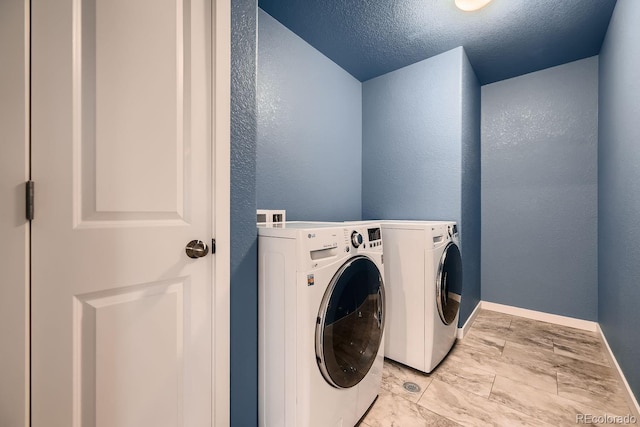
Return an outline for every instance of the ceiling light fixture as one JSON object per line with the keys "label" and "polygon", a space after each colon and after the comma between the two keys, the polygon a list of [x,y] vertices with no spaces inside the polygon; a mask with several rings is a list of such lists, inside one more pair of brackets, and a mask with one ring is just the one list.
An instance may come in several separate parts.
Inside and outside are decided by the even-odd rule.
{"label": "ceiling light fixture", "polygon": [[455,0],[455,3],[458,8],[464,11],[475,11],[480,9],[487,5],[491,0]]}

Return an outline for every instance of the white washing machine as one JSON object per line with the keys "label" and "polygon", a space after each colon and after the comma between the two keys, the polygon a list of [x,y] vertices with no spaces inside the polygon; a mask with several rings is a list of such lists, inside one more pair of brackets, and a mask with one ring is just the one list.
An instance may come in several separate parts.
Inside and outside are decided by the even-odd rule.
{"label": "white washing machine", "polygon": [[462,282],[462,264],[456,222],[428,221],[381,221],[384,244],[385,278],[387,296],[387,323],[385,336],[385,356],[423,372],[429,373],[439,364],[452,348],[456,338]]}
{"label": "white washing machine", "polygon": [[258,226],[259,269],[259,426],[264,427],[353,427],[373,403],[380,388],[384,355],[385,296],[382,242],[380,224],[349,226],[344,224],[287,222],[279,224]]}

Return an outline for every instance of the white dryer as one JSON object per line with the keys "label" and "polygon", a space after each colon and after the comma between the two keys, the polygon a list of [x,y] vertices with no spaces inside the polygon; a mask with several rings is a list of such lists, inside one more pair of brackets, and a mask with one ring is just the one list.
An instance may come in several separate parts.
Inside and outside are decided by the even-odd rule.
{"label": "white dryer", "polygon": [[459,245],[457,226],[455,222],[430,221],[382,221],[382,230],[384,242],[385,279],[387,294],[387,321],[384,356],[428,374],[440,363],[450,350],[456,339],[462,281],[462,263]]}
{"label": "white dryer", "polygon": [[272,225],[259,225],[259,426],[264,427],[346,427],[355,425],[375,400],[381,384],[384,350],[385,299],[384,272],[382,263],[383,249],[379,224],[348,226],[342,224],[286,222],[276,227]]}

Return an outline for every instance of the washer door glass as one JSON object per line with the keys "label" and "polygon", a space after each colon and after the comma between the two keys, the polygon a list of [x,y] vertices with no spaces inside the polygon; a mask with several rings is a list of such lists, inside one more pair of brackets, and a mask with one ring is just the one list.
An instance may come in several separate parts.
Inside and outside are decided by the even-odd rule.
{"label": "washer door glass", "polygon": [[355,386],[365,377],[375,360],[381,343],[384,325],[384,289],[382,277],[378,268],[368,257],[357,256],[346,262],[335,275],[326,291],[321,304],[316,325],[316,357],[319,368],[327,382],[337,388],[347,388]]}
{"label": "washer door glass", "polygon": [[462,262],[460,252],[458,246],[454,243],[449,243],[444,251],[439,264],[436,285],[436,298],[439,315],[443,323],[447,325],[454,321],[459,309],[459,301],[453,298],[450,289],[462,289]]}

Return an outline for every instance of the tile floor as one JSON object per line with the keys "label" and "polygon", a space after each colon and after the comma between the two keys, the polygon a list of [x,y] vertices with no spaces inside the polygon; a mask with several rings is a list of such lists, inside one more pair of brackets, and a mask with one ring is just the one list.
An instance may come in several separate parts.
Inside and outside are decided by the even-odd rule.
{"label": "tile floor", "polygon": [[[361,423],[361,427],[466,426],[576,426],[577,414],[623,416],[632,414],[626,402],[622,386],[608,361],[598,335],[594,333],[485,310],[481,310],[470,330],[463,340],[458,340],[448,357],[430,374],[424,374],[389,360],[385,360],[382,389],[376,402]],[[408,380],[420,386],[420,392],[408,392],[402,386]]]}

